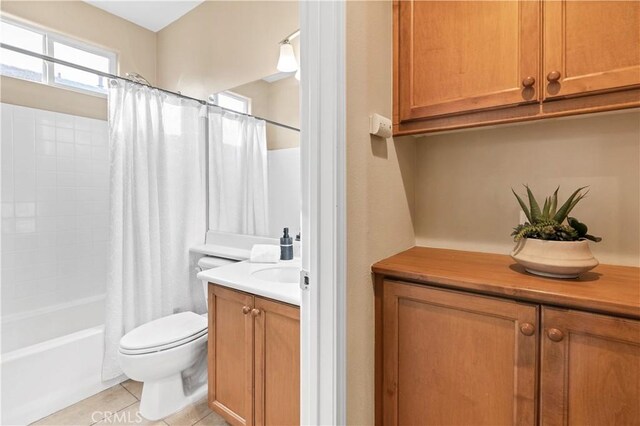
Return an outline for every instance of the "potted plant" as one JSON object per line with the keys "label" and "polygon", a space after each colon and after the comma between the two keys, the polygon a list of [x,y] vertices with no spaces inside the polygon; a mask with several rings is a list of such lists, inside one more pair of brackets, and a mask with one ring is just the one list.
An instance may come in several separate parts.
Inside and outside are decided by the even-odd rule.
{"label": "potted plant", "polygon": [[584,191],[586,187],[577,188],[558,210],[558,187],[550,197],[546,197],[541,209],[529,186],[525,185],[527,192],[528,206],[523,200],[512,188],[512,190],[528,221],[515,227],[512,235],[516,244],[511,256],[515,261],[524,266],[528,272],[543,276],[557,278],[576,278],[580,273],[588,271],[598,265],[598,261],[593,257],[587,239],[598,243],[602,239],[588,234],[588,227],[573,217],[568,216],[575,206],[587,195],[588,191]]}

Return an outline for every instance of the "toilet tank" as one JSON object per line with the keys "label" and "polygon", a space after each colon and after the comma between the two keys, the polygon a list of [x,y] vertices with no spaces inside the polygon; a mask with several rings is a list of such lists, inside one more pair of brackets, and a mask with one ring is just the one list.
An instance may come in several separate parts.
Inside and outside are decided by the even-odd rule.
{"label": "toilet tank", "polygon": [[[230,264],[238,262],[236,260],[232,260],[223,258],[208,256],[204,256],[198,260],[198,269],[196,273],[207,270]],[[208,281],[202,281],[203,291],[204,291],[205,299],[208,308]]]}

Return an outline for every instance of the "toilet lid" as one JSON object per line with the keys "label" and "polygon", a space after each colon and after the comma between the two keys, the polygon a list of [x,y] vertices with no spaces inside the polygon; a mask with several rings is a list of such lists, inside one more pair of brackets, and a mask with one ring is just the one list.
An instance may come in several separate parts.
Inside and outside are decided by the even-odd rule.
{"label": "toilet lid", "polygon": [[207,333],[207,321],[206,317],[190,312],[181,312],[146,323],[132,330],[120,339],[120,348],[121,352],[155,351],[165,349],[189,342]]}

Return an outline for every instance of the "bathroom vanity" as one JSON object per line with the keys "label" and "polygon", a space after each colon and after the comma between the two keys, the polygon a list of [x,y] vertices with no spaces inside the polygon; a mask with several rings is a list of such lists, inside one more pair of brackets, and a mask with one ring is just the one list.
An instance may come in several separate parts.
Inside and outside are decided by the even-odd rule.
{"label": "bathroom vanity", "polygon": [[419,247],[415,247],[372,265],[375,276],[376,346],[376,425],[418,424],[637,424],[640,414],[640,268],[602,265],[574,280],[542,278],[528,274],[508,256]]}
{"label": "bathroom vanity", "polygon": [[209,324],[208,355],[208,406],[232,425],[298,425],[300,420],[300,331],[299,288],[296,280],[299,275],[299,262],[293,261],[270,265],[243,262],[200,273],[197,277],[208,281]]}

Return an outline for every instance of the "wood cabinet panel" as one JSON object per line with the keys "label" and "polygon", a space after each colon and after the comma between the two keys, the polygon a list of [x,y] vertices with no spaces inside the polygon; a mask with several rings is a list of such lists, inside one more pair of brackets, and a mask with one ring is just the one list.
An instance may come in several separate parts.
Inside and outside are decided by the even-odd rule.
{"label": "wood cabinet panel", "polygon": [[537,307],[530,305],[385,280],[383,290],[382,315],[383,319],[382,344],[383,371],[382,384],[382,422],[386,425],[422,424],[427,425],[464,424],[487,425],[516,424],[534,424],[536,420],[536,349]]}
{"label": "wood cabinet panel", "polygon": [[573,1],[545,1],[544,8],[544,99],[587,94],[593,92],[609,91],[627,87],[640,85],[640,1]]}
{"label": "wood cabinet panel", "polygon": [[255,318],[255,416],[257,425],[275,426],[296,425],[300,422],[300,316],[298,308],[255,296],[255,307],[259,312]]}
{"label": "wood cabinet panel", "polygon": [[589,313],[542,307],[542,322],[544,329],[541,346],[541,423],[551,425],[570,424],[627,425],[640,424],[640,322]]}
{"label": "wood cabinet panel", "polygon": [[540,42],[540,1],[500,1],[488,2],[466,1],[402,1],[396,3],[397,23],[397,88],[399,92],[399,120],[404,121],[514,105],[538,100],[538,85]]}
{"label": "wood cabinet panel", "polygon": [[584,0],[451,1],[395,0],[393,4],[394,28],[393,133],[397,136],[533,120],[638,107],[640,102],[640,2],[633,0],[590,1]]}
{"label": "wood cabinet panel", "polygon": [[253,296],[210,284],[209,289],[209,319],[208,362],[209,385],[208,395],[210,407],[222,415],[231,423],[235,425],[252,426],[254,422],[253,411],[253,384],[254,380],[253,371],[253,317],[247,314],[247,307],[253,307]]}
{"label": "wood cabinet panel", "polygon": [[459,424],[640,425],[640,268],[602,265],[575,280],[541,278],[526,273],[507,256],[429,248],[415,247],[372,265],[375,276],[376,425],[422,424]]}
{"label": "wood cabinet panel", "polygon": [[209,284],[208,395],[209,406],[232,425],[253,426],[275,426],[296,425],[300,424],[300,313],[297,307],[217,285]]}

